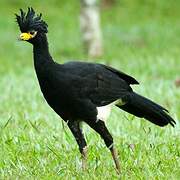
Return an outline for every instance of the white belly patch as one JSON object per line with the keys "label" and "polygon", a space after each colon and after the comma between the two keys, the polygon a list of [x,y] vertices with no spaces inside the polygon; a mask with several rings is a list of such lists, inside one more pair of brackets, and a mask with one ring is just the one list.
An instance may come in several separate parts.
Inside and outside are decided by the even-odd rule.
{"label": "white belly patch", "polygon": [[105,122],[108,118],[111,112],[111,105],[113,104],[109,104],[109,105],[98,107],[97,108],[98,113],[97,118],[99,120],[101,120]]}
{"label": "white belly patch", "polygon": [[97,120],[101,120],[105,122],[108,118],[110,116],[111,110],[111,106],[114,105],[122,106],[123,105],[127,103],[125,102],[123,102],[122,99],[119,99],[117,100],[112,103],[105,106],[97,107],[98,115],[97,116]]}

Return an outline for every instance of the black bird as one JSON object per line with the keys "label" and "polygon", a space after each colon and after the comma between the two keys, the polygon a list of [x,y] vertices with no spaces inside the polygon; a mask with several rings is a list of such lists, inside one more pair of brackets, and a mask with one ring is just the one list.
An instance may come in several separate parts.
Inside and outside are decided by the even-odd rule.
{"label": "black bird", "polygon": [[84,168],[87,154],[86,149],[87,145],[80,126],[80,122],[85,122],[98,133],[104,141],[107,147],[110,150],[118,172],[120,171],[120,167],[117,156],[117,153],[114,146],[112,137],[104,123],[98,116],[98,108],[106,105],[113,104],[121,109],[138,117],[146,119],[159,126],[164,126],[168,124],[175,125],[175,121],[168,115],[168,111],[163,107],[140,95],[134,92],[130,86],[138,83],[134,78],[126,74],[111,67],[101,64],[82,62],[70,62],[63,64],[59,64],[54,61],[49,52],[47,37],[46,35],[48,31],[48,25],[41,19],[41,15],[36,15],[34,9],[29,7],[27,13],[20,9],[20,15],[15,16],[21,32],[20,39],[28,42],[33,45],[34,65],[41,90],[48,104],[67,124],[75,138],[78,144],[83,159],[81,164]]}

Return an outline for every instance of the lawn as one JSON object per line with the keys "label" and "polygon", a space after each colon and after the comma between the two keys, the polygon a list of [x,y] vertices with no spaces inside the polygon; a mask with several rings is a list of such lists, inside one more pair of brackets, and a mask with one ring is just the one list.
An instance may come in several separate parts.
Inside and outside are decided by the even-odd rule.
{"label": "lawn", "polygon": [[79,1],[67,0],[35,1],[31,0],[26,3],[22,0],[16,1],[9,1],[1,0],[0,13],[0,129],[0,179],[118,179],[110,154],[100,137],[92,130],[84,124],[85,135],[88,143],[88,171],[82,171],[80,154],[75,141],[67,127],[55,113],[48,106],[41,94],[33,67],[32,54],[32,47],[28,43],[16,41],[20,31],[15,22],[14,14],[21,7],[33,6],[37,11],[42,13],[49,26],[49,43],[51,53],[55,60],[61,63],[76,59],[108,64],[135,77],[140,82],[140,86],[133,86],[137,92],[154,100],[169,109],[170,113],[177,123],[175,129],[169,126],[162,128],[156,126],[142,119],[137,118],[114,107],[107,124],[113,136],[120,157],[122,170],[121,179],[168,179],[176,180],[180,179],[180,122],[180,88],[175,86],[175,80],[180,77],[180,25],[179,21],[180,13],[180,1],[176,0],[172,2],[165,0],[156,1],[152,0],[147,2],[142,0],[126,1],[118,1],[114,7],[101,7],[104,50],[104,54],[101,58],[93,59],[88,58],[82,48],[79,27]]}

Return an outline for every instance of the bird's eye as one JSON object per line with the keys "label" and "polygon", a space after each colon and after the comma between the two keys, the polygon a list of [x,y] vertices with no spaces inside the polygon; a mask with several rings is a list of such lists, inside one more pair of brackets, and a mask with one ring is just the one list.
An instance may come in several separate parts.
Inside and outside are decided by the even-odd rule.
{"label": "bird's eye", "polygon": [[36,34],[35,33],[35,31],[30,31],[29,33],[32,35]]}

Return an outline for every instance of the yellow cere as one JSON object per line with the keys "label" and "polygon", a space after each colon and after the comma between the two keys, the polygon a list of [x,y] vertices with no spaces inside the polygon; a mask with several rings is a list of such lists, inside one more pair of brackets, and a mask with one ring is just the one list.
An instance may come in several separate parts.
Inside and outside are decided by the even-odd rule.
{"label": "yellow cere", "polygon": [[33,36],[29,33],[21,33],[20,35],[20,39],[23,40],[28,40],[32,38]]}

